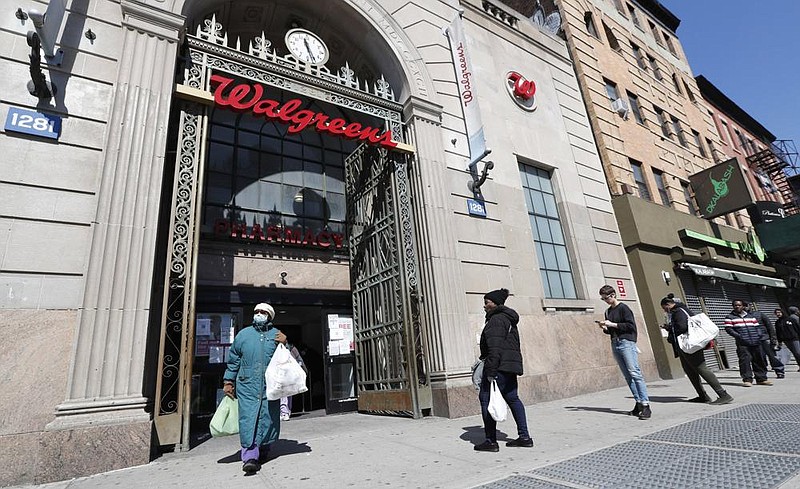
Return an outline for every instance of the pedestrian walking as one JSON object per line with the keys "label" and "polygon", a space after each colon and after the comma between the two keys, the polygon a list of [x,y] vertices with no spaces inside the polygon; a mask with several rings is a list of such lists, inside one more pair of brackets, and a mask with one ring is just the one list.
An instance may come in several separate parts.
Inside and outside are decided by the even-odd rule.
{"label": "pedestrian walking", "polygon": [[800,367],[800,320],[797,315],[798,308],[793,306],[789,308],[790,313],[793,309],[795,314],[786,316],[781,309],[776,309],[774,312],[777,318],[774,324],[778,341],[786,346],[791,352]]}
{"label": "pedestrian walking", "polygon": [[525,407],[518,395],[518,376],[523,375],[523,364],[518,326],[519,314],[504,304],[510,292],[505,288],[488,292],[484,297],[485,324],[480,337],[480,357],[484,362],[483,378],[480,387],[479,396],[486,440],[473,448],[477,451],[498,452],[499,448],[496,432],[496,422],[489,413],[489,400],[492,382],[496,381],[499,391],[510,409],[517,427],[518,438],[507,442],[506,447],[533,447],[534,443],[528,431]]}
{"label": "pedestrian walking", "polygon": [[[663,326],[668,332],[667,341],[671,344],[675,357],[680,359],[682,367],[688,377],[698,396],[689,400],[689,402],[708,403],[719,405],[731,403],[733,399],[724,389],[715,375],[706,365],[703,348],[693,353],[686,353],[678,345],[677,337],[688,332],[688,325],[689,317],[693,315],[685,305],[674,298],[674,294],[670,293],[661,300],[661,306],[667,314],[667,323]],[[702,385],[701,378],[714,390],[719,397],[712,402]]]}
{"label": "pedestrian walking", "polygon": [[737,348],[737,355],[739,359],[739,371],[743,382],[742,386],[751,387],[754,377],[758,385],[773,385],[772,381],[768,380],[766,366],[762,344],[763,340],[768,338],[767,333],[754,316],[745,310],[745,302],[739,299],[732,301],[733,310],[724,318],[724,330],[735,339]]}
{"label": "pedestrian walking", "polygon": [[762,339],[761,343],[763,354],[769,362],[778,379],[785,378],[785,367],[782,361],[777,357],[776,352],[778,349],[778,342],[773,322],[762,312],[753,309],[752,304],[746,304],[746,310],[757,319],[761,327],[766,333],[766,338]]}
{"label": "pedestrian walking", "polygon": [[636,404],[629,414],[643,420],[651,417],[651,409],[645,381],[638,362],[637,329],[633,313],[629,307],[617,299],[614,288],[605,284],[599,291],[601,299],[609,305],[605,313],[605,320],[596,322],[604,333],[610,335],[612,352],[635,400]]}
{"label": "pedestrian walking", "polygon": [[239,430],[243,470],[248,473],[254,473],[258,471],[265,460],[270,444],[276,442],[280,433],[280,400],[268,401],[266,397],[265,372],[277,347],[277,343],[286,343],[286,336],[273,325],[272,321],[275,315],[273,307],[265,303],[259,303],[254,309],[253,324],[241,330],[235,337],[229,352],[227,367],[223,377],[223,389],[226,396],[238,398],[239,410]]}

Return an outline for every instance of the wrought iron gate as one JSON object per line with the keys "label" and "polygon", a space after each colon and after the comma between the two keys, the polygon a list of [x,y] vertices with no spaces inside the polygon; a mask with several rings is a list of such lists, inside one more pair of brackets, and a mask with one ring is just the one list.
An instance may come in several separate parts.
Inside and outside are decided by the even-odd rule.
{"label": "wrought iron gate", "polygon": [[[186,36],[186,61],[183,83],[176,92],[185,99],[178,102],[179,122],[166,266],[154,418],[160,445],[175,444],[177,449],[189,449],[189,412],[194,330],[194,312],[199,212],[201,206],[208,113],[212,101],[210,80],[213,72],[313,98],[383,120],[395,141],[403,141],[402,106],[394,100],[394,93],[382,76],[371,85],[360,81],[347,64],[333,74],[326,66],[307,65],[290,56],[280,56],[263,36],[253,39],[245,50],[237,38],[235,49],[231,47],[221,25],[212,17],[198,26],[196,34]],[[354,220],[350,240],[355,328],[359,367],[359,408],[363,410],[410,414],[417,418],[431,406],[431,392],[427,374],[419,312],[413,230],[406,171],[406,155],[366,145],[356,150],[347,161],[345,174],[349,205],[348,219]]]}
{"label": "wrought iron gate", "polygon": [[363,144],[346,159],[345,169],[351,279],[357,367],[358,409],[364,411],[393,413],[421,417],[424,410],[431,407],[431,393],[424,353],[422,331],[420,324],[419,299],[405,156]]}

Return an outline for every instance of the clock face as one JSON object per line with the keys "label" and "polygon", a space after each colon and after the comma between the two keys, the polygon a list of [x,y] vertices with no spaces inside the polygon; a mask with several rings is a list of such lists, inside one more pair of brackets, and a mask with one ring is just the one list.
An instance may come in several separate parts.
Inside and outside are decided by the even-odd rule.
{"label": "clock face", "polygon": [[299,60],[312,65],[323,65],[328,59],[329,53],[327,48],[323,41],[315,34],[306,30],[297,28],[288,31],[285,37],[285,42],[287,47],[293,56]]}

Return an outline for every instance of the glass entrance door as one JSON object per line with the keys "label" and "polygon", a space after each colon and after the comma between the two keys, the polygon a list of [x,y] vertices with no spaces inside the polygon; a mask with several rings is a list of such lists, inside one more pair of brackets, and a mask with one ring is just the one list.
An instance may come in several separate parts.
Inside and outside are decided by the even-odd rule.
{"label": "glass entrance door", "polygon": [[351,312],[325,311],[322,318],[323,326],[326,403],[326,412],[330,414],[353,411],[357,409],[355,356],[354,345],[353,320]]}

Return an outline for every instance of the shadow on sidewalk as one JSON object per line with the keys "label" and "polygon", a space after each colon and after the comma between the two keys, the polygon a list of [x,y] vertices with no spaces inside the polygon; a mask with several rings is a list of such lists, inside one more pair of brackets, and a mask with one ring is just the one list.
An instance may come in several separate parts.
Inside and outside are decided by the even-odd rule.
{"label": "shadow on sidewalk", "polygon": [[[483,426],[479,425],[477,426],[471,426],[461,427],[465,431],[459,436],[463,440],[476,445],[481,443],[486,440]],[[496,431],[497,442],[513,440],[505,432],[498,428]]]}
{"label": "shadow on sidewalk", "polygon": [[[301,443],[295,440],[280,439],[271,445],[265,461],[269,461],[284,455],[288,455],[298,453],[305,453],[313,451],[305,442]],[[240,450],[236,450],[233,454],[229,455],[217,460],[217,463],[222,464],[241,462],[241,454]]]}
{"label": "shadow on sidewalk", "polygon": [[629,415],[629,411],[615,409],[603,407],[585,406],[565,406],[564,409],[572,411],[588,411],[619,415]]}

